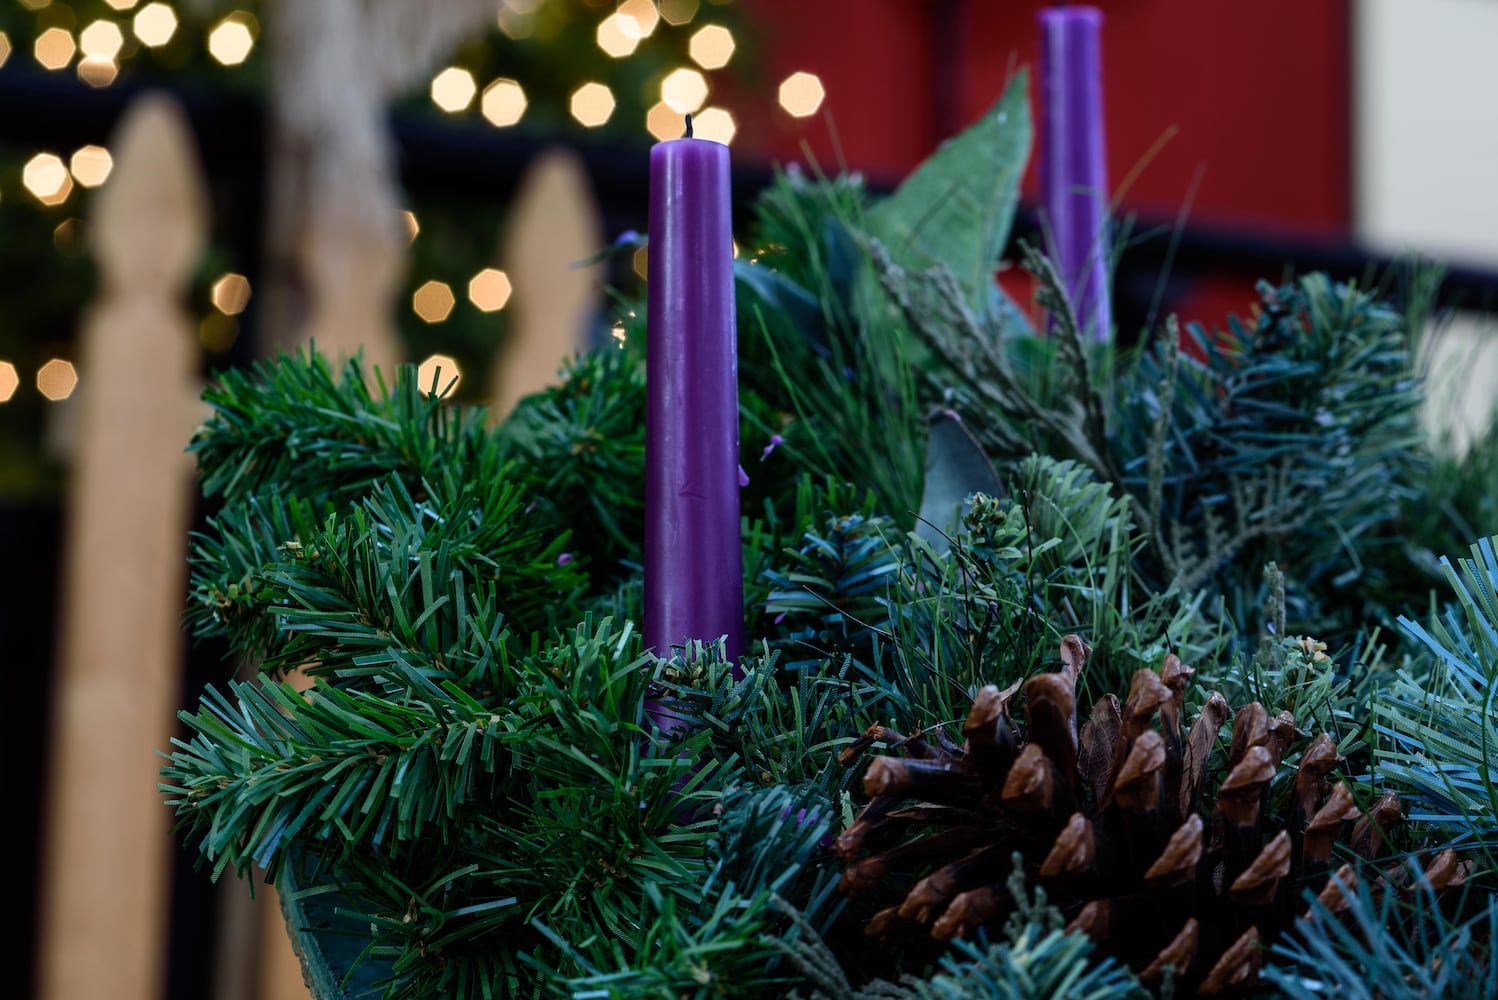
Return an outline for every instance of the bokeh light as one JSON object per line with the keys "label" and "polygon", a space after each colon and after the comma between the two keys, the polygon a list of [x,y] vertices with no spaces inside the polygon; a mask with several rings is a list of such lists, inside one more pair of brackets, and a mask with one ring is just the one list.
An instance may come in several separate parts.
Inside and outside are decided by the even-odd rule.
{"label": "bokeh light", "polygon": [[618,14],[634,24],[632,29],[626,25],[625,30],[633,30],[638,38],[642,39],[650,36],[658,25],[659,15],[654,0],[626,0],[618,6]]}
{"label": "bokeh light", "polygon": [[401,210],[402,222],[407,233],[407,239],[408,245],[415,240],[420,231],[420,225],[413,211],[407,210]]}
{"label": "bokeh light", "polygon": [[633,270],[637,276],[644,280],[648,279],[648,246],[640,246],[633,253],[631,262]]}
{"label": "bokeh light", "polygon": [[0,67],[4,67],[3,66],[9,57],[11,50],[11,45],[8,36],[4,31],[0,31]]}
{"label": "bokeh light", "polygon": [[820,107],[825,97],[825,91],[819,78],[813,74],[802,70],[790,75],[780,84],[778,97],[781,107],[794,117],[806,117],[815,113]]}
{"label": "bokeh light", "polygon": [[731,143],[736,131],[736,124],[730,112],[723,108],[710,107],[703,110],[693,116],[693,130],[696,137],[715,141],[727,145]]}
{"label": "bokeh light", "polygon": [[462,375],[460,367],[455,359],[449,356],[440,354],[432,354],[419,363],[417,371],[417,385],[420,391],[429,395],[445,395],[456,390],[457,385],[461,382]]}
{"label": "bokeh light", "polygon": [[253,48],[255,35],[250,26],[254,21],[251,15],[241,11],[235,11],[218,23],[208,35],[207,48],[214,59],[226,66],[234,66],[244,63]]}
{"label": "bokeh light", "polygon": [[709,93],[706,80],[701,73],[694,69],[679,68],[667,75],[661,83],[661,98],[670,107],[683,114],[695,112],[703,106]]}
{"label": "bokeh light", "polygon": [[20,0],[21,6],[29,10],[35,11],[44,9],[51,4],[52,0]]}
{"label": "bokeh light", "polygon": [[112,169],[112,157],[106,148],[95,145],[86,145],[75,151],[70,158],[69,165],[71,174],[78,183],[86,188],[97,187],[106,181]]}
{"label": "bokeh light", "polygon": [[664,141],[682,137],[685,132],[684,114],[678,112],[665,102],[661,100],[650,108],[646,116],[646,129],[657,140]]}
{"label": "bokeh light", "polygon": [[577,121],[587,127],[597,127],[607,122],[615,109],[615,100],[610,89],[603,84],[595,82],[587,82],[573,92],[570,102],[570,112]]}
{"label": "bokeh light", "polygon": [[115,60],[89,57],[81,60],[77,67],[77,74],[80,80],[92,87],[98,88],[108,86],[118,76],[119,66]]}
{"label": "bokeh light", "polygon": [[237,339],[240,331],[238,322],[235,318],[216,311],[211,311],[200,321],[198,339],[202,347],[211,353],[221,353],[229,349]]}
{"label": "bokeh light", "polygon": [[50,153],[39,153],[28,160],[23,169],[22,180],[27,190],[43,204],[50,206],[59,204],[66,200],[72,189],[73,183],[67,168],[59,157]]}
{"label": "bokeh light", "polygon": [[433,101],[439,108],[450,113],[460,112],[469,107],[478,91],[474,76],[467,70],[457,67],[448,67],[436,75],[431,82],[430,93]]}
{"label": "bokeh light", "polygon": [[693,61],[705,69],[713,70],[722,68],[730,61],[735,49],[735,42],[729,29],[720,25],[708,25],[695,32],[689,42],[689,53]]}
{"label": "bokeh light", "polygon": [[113,9],[122,11],[132,9],[139,0],[106,0],[106,3]]}
{"label": "bokeh light", "polygon": [[229,271],[217,279],[211,288],[210,299],[214,306],[225,315],[237,315],[245,309],[251,296],[251,287],[246,277]]}
{"label": "bokeh light", "polygon": [[20,383],[19,375],[14,365],[8,361],[0,361],[0,403],[8,402],[12,398]]}
{"label": "bokeh light", "polygon": [[434,324],[446,321],[455,304],[455,297],[449,285],[437,280],[429,280],[420,286],[413,295],[412,300],[413,311],[425,322]]}
{"label": "bokeh light", "polygon": [[118,55],[124,43],[124,37],[118,25],[113,22],[105,20],[96,20],[83,29],[79,36],[78,46],[85,57],[105,61],[113,61]]}
{"label": "bokeh light", "polygon": [[159,47],[170,41],[178,25],[178,19],[173,9],[164,2],[152,2],[141,8],[133,18],[132,29],[137,38],[147,47]]}
{"label": "bokeh light", "polygon": [[498,127],[512,126],[520,120],[526,109],[528,102],[523,89],[517,81],[501,77],[489,84],[484,90],[481,105],[482,114],[492,124]]}
{"label": "bokeh light", "polygon": [[603,19],[599,24],[596,33],[596,42],[600,49],[613,58],[623,58],[634,52],[640,40],[638,25],[634,20],[616,12]]}
{"label": "bokeh light", "polygon": [[512,294],[512,287],[507,275],[503,271],[493,268],[485,268],[476,274],[468,283],[468,297],[475,306],[485,312],[493,312],[504,308]]}
{"label": "bokeh light", "polygon": [[76,51],[76,46],[72,35],[64,28],[54,27],[42,32],[35,40],[33,50],[36,61],[48,70],[56,70],[64,68],[70,63]]}
{"label": "bokeh light", "polygon": [[54,402],[67,399],[76,388],[78,379],[75,369],[71,362],[62,359],[54,358],[44,363],[36,373],[36,388],[47,399]]}
{"label": "bokeh light", "polygon": [[689,23],[699,10],[699,0],[659,0],[659,12],[662,19],[674,26],[679,26]]}

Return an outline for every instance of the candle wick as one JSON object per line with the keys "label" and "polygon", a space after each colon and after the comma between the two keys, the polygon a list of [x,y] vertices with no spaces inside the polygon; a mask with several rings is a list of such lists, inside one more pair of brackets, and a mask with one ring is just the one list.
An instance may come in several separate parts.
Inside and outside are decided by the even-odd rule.
{"label": "candle wick", "polygon": [[685,115],[685,138],[693,138],[693,132],[692,115],[689,113]]}

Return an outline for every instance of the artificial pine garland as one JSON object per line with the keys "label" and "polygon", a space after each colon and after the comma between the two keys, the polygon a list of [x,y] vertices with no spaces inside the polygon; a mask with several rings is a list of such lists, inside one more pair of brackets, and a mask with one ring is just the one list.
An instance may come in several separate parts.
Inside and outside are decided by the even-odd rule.
{"label": "artificial pine garland", "polygon": [[[643,309],[624,310],[625,339],[578,358],[496,429],[398,371],[388,389],[355,361],[336,371],[313,351],[223,375],[206,396],[215,413],[192,440],[205,494],[223,505],[194,545],[188,625],[262,664],[261,680],[208,689],[163,770],[163,793],[206,865],[275,882],[317,997],[992,997],[1181,995],[1209,981],[1239,995],[1465,996],[1497,993],[1490,849],[1498,840],[1491,700],[1498,659],[1498,562],[1488,541],[1442,581],[1440,556],[1495,528],[1489,498],[1456,486],[1464,469],[1498,467],[1482,450],[1463,467],[1415,434],[1421,391],[1410,324],[1379,295],[1314,274],[1262,290],[1258,310],[1215,331],[1166,327],[1132,350],[1083,343],[1044,257],[1026,253],[1056,332],[1040,337],[988,279],[1006,244],[1030,139],[1023,76],[988,115],[881,200],[852,178],[783,174],[764,194],[738,270],[747,655],[733,665],[711,644],[658,660],[638,637],[644,444]],[[1124,949],[1096,923],[1099,900],[1125,897],[1167,844],[1178,876],[1240,931],[1205,958],[1171,940]],[[916,912],[875,919],[895,899],[935,900],[926,877],[954,863],[984,902],[942,935],[885,933]],[[859,860],[874,825],[900,831],[878,867]],[[644,707],[664,698],[690,725],[663,737]],[[889,785],[898,751],[937,776]],[[1240,720],[1190,736],[1187,719]]]}

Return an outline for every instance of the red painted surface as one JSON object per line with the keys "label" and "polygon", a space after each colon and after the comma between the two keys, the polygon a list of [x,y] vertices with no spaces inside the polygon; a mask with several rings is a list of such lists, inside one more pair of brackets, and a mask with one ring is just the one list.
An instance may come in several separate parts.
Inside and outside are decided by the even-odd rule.
{"label": "red painted surface", "polygon": [[[1189,204],[1190,219],[1201,224],[1300,237],[1342,238],[1350,226],[1348,0],[1261,0],[1253,4],[1203,3],[1198,0],[1104,0],[1103,57],[1110,181],[1122,215],[1134,214],[1142,221],[1171,221]],[[996,100],[1010,71],[1033,64],[1038,38],[1035,0],[965,0],[956,59],[937,65],[930,30],[936,0],[742,0],[741,13],[759,25],[758,59],[767,75],[753,101],[736,101],[738,108],[767,106],[780,79],[796,69],[818,73],[828,92],[823,111],[811,119],[794,119],[780,111],[741,114],[738,150],[779,162],[806,162],[808,153],[821,164],[861,170],[877,181],[900,178],[936,147],[937,92],[944,74],[957,85],[948,95],[957,128],[970,123]],[[1211,321],[1230,309],[1243,313],[1252,297],[1252,284],[1218,283],[1172,302],[1184,316]],[[1035,194],[1033,165],[1023,193]]]}

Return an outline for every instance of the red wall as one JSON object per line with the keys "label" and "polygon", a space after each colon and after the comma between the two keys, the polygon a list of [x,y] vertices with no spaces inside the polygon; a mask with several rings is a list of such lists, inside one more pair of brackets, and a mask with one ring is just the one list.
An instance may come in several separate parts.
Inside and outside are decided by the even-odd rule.
{"label": "red wall", "polygon": [[[1121,214],[1137,213],[1141,220],[1174,220],[1197,181],[1189,219],[1200,224],[1306,237],[1345,237],[1350,224],[1349,155],[1349,53],[1347,0],[1260,0],[1251,4],[1171,0],[1103,1],[1103,61],[1110,182],[1116,192],[1130,171],[1138,172],[1121,199]],[[803,145],[825,166],[845,165],[880,180],[896,180],[938,144],[937,90],[943,74],[957,85],[949,100],[958,129],[975,119],[997,98],[1012,67],[1033,65],[1038,41],[1035,0],[962,0],[956,57],[937,65],[930,26],[940,0],[741,0],[741,13],[757,24],[768,89],[793,70],[807,69],[820,75],[829,94],[820,115],[798,120],[779,112],[742,122],[737,148],[780,162],[805,161]],[[1201,286],[1175,307],[1186,318],[1212,319],[1226,309],[1242,312],[1252,284],[1236,280],[1219,291]],[[1032,168],[1024,188],[1027,197],[1035,192]],[[1150,158],[1148,154],[1167,134],[1170,139]]]}

